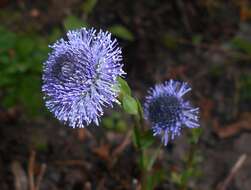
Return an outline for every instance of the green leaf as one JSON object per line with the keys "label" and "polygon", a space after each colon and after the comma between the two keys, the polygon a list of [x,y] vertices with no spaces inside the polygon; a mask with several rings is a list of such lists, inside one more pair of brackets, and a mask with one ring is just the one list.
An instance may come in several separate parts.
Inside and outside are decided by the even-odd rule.
{"label": "green leaf", "polygon": [[147,169],[149,172],[152,168],[155,162],[158,157],[161,147],[159,147],[154,153],[154,155],[153,153],[151,157],[150,155],[150,159],[146,167],[147,167]]}
{"label": "green leaf", "polygon": [[171,175],[171,181],[175,183],[176,184],[181,185],[181,175],[180,174],[176,172],[172,172]]}
{"label": "green leaf", "polygon": [[163,182],[164,176],[164,171],[162,170],[156,170],[158,171],[154,171],[152,175],[148,175],[147,177],[146,186],[146,190],[151,190],[155,189],[156,186],[161,183],[162,180]]}
{"label": "green leaf", "polygon": [[202,128],[193,128],[195,129],[191,129],[191,136],[189,138],[189,143],[192,144],[197,144],[202,133]]}
{"label": "green leaf", "polygon": [[128,95],[125,95],[122,100],[122,104],[123,108],[126,112],[130,114],[137,115],[138,113],[138,106],[136,100],[132,97]]}
{"label": "green leaf", "polygon": [[128,29],[121,25],[115,25],[111,27],[108,30],[113,34],[116,36],[125,40],[132,41],[134,40],[134,36],[133,35]]}
{"label": "green leaf", "polygon": [[245,74],[244,76],[243,74],[240,78],[240,96],[242,101],[251,101],[251,74]]}
{"label": "green leaf", "polygon": [[132,135],[133,144],[136,145],[134,146],[138,148],[141,147],[140,137],[140,133],[138,127],[135,126],[133,129],[133,137]]}
{"label": "green leaf", "polygon": [[194,176],[194,169],[192,168],[190,168],[182,172],[181,177],[181,184],[186,184],[190,178]]}
{"label": "green leaf", "polygon": [[19,36],[19,37],[16,42],[16,51],[17,51],[19,56],[24,59],[28,59],[26,58],[31,55],[31,53],[34,51],[35,47],[35,43],[37,42],[33,40],[35,39],[28,36]]}
{"label": "green leaf", "polygon": [[64,21],[64,26],[66,30],[76,29],[78,28],[87,27],[87,23],[80,19],[72,15],[68,16]]}
{"label": "green leaf", "polygon": [[241,37],[235,37],[231,42],[231,43],[233,47],[241,50],[250,55],[251,55],[251,42],[246,39],[245,39]]}
{"label": "green leaf", "polygon": [[138,112],[141,120],[142,119],[144,118],[144,114],[142,106],[139,100],[137,99],[136,99],[138,107]]}
{"label": "green leaf", "polygon": [[120,77],[118,77],[117,81],[118,79],[120,90],[120,94],[121,92],[122,96],[129,95],[130,97],[131,93],[131,90],[128,84],[125,80]]}
{"label": "green leaf", "polygon": [[25,110],[29,115],[34,116],[41,113],[43,105],[43,98],[40,88],[41,84],[40,77],[38,76],[30,76],[27,78],[22,78],[21,82],[20,80],[19,88],[17,88],[18,92],[18,98],[20,102],[21,102],[25,109]]}
{"label": "green leaf", "polygon": [[85,1],[82,6],[82,8],[85,14],[89,15],[93,10],[97,3],[97,0],[85,0]]}
{"label": "green leaf", "polygon": [[153,136],[151,131],[150,130],[144,133],[144,134],[140,136],[141,140],[142,148],[145,149],[149,148],[155,141],[155,138]]}
{"label": "green leaf", "polygon": [[112,114],[108,117],[104,117],[102,120],[102,124],[105,128],[118,132],[124,132],[128,129],[125,121],[122,117],[123,115],[121,113],[117,112],[112,112]]}
{"label": "green leaf", "polygon": [[59,39],[62,34],[59,28],[54,28],[51,33],[48,39],[50,43],[52,43],[58,39]]}
{"label": "green leaf", "polygon": [[178,46],[178,41],[177,37],[169,33],[166,33],[164,36],[163,41],[165,46],[170,49],[176,49]]}
{"label": "green leaf", "polygon": [[15,44],[17,37],[15,33],[11,32],[0,26],[0,50],[6,50],[10,48],[13,48]]}
{"label": "green leaf", "polygon": [[202,42],[202,38],[203,39],[201,35],[194,35],[192,38],[192,42],[194,45],[198,45]]}

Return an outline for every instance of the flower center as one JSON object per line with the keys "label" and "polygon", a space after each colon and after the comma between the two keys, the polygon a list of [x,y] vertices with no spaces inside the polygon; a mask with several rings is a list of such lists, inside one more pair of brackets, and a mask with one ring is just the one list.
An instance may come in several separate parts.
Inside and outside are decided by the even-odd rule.
{"label": "flower center", "polygon": [[158,123],[164,128],[171,126],[176,125],[176,123],[181,122],[182,110],[181,104],[178,98],[174,96],[170,96],[166,95],[157,98],[151,102],[151,103],[149,106],[149,111],[150,121],[154,123]]}

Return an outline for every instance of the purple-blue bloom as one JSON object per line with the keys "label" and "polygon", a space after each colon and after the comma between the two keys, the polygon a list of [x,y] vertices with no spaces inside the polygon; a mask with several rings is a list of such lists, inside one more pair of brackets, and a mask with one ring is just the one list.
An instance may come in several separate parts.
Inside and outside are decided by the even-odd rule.
{"label": "purple-blue bloom", "polygon": [[144,108],[145,118],[151,122],[154,136],[158,135],[162,137],[162,140],[165,146],[168,144],[169,139],[173,140],[175,136],[180,135],[182,127],[185,126],[189,128],[194,128],[199,126],[198,120],[199,108],[195,108],[191,106],[190,102],[183,99],[183,95],[190,91],[191,87],[187,83],[170,80],[162,84],[158,84],[149,90],[144,104]]}
{"label": "purple-blue bloom", "polygon": [[60,39],[49,47],[53,50],[49,55],[48,59],[43,66],[43,83],[42,90],[45,94],[44,98],[48,109],[54,114],[56,118],[74,128],[77,127],[84,127],[92,123],[99,124],[100,117],[102,116],[104,107],[112,107],[114,102],[118,102],[117,98],[118,94],[117,81],[117,77],[125,74],[122,68],[122,54],[121,49],[118,45],[116,39],[112,39],[110,33],[101,30],[97,32],[95,29],[89,29],[84,28],[67,32],[67,39]]}

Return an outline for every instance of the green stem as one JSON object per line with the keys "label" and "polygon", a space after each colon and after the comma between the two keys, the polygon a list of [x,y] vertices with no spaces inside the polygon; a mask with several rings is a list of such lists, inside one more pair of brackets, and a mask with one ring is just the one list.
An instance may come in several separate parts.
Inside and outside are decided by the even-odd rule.
{"label": "green stem", "polygon": [[141,185],[142,189],[147,190],[149,189],[147,181],[152,169],[152,165],[153,166],[160,151],[162,146],[162,144],[161,143],[151,157],[150,163],[145,163],[146,150],[142,147],[141,137],[140,135],[144,129],[143,130],[142,124],[139,117],[134,117],[135,124],[133,129],[136,142],[136,146],[140,156],[139,160],[141,172]]}
{"label": "green stem", "polygon": [[141,169],[144,168],[144,152],[142,146],[140,135],[139,123],[138,119],[134,117],[134,120],[135,124],[133,130],[136,142],[136,147],[137,149],[140,153],[140,165]]}
{"label": "green stem", "polygon": [[149,164],[147,168],[147,172],[148,170],[150,172],[158,156],[162,146],[162,143],[160,143],[157,149],[153,154],[153,155],[152,159],[151,159]]}
{"label": "green stem", "polygon": [[[196,149],[197,145],[196,147],[196,144],[191,144],[191,146],[189,150],[188,158],[186,162],[185,170],[187,170],[191,168],[193,164],[194,156]],[[182,183],[180,190],[186,190],[189,188],[187,187],[188,185],[186,180],[183,185]]]}
{"label": "green stem", "polygon": [[142,126],[140,130],[140,124],[140,117],[135,116],[134,118],[133,116],[133,119],[135,123],[133,130],[135,138],[136,143],[136,147],[139,152],[140,157],[139,160],[141,172],[141,176],[142,180],[141,178],[142,188],[146,182],[146,175],[144,159],[145,152],[143,148],[142,149],[142,144],[140,134],[142,133],[139,131],[142,130]]}

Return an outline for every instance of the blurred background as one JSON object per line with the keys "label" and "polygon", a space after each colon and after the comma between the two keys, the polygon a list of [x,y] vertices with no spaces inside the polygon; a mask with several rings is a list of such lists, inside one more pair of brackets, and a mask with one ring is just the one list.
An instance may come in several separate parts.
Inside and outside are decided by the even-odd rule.
{"label": "blurred background", "polygon": [[[93,189],[104,190],[141,189],[140,184],[141,177],[137,154],[130,139],[130,119],[119,110],[106,112],[100,127],[91,126],[85,129],[71,129],[59,123],[45,108],[41,91],[41,82],[42,64],[47,58],[49,51],[48,45],[65,35],[66,30],[84,27],[93,27],[110,31],[118,40],[123,51],[124,69],[127,73],[126,79],[131,87],[134,95],[142,101],[148,88],[155,84],[172,78],[189,82],[192,86],[193,90],[189,97],[201,110],[201,129],[194,132],[185,129],[183,134],[166,147],[162,148],[152,171],[158,171],[153,180],[153,189],[186,190],[251,190],[251,109],[251,3],[247,0],[198,0],[194,1],[174,0],[125,0],[121,1],[111,0],[43,0],[0,0],[0,190],[89,190]],[[161,142],[156,138],[155,147]],[[33,189],[32,182],[37,187]]]}

